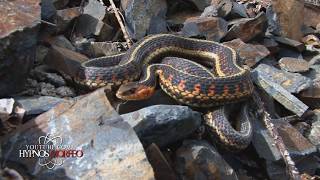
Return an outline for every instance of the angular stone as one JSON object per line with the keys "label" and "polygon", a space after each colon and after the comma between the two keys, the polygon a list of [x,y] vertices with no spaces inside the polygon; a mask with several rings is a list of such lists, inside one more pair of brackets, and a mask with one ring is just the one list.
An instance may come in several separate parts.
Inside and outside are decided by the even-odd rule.
{"label": "angular stone", "polygon": [[270,38],[264,38],[263,41],[263,45],[270,51],[270,55],[274,55],[275,54],[279,51],[279,47],[278,47],[279,45],[274,39]]}
{"label": "angular stone", "polygon": [[89,15],[85,14],[80,16],[79,15],[75,28],[75,33],[81,35],[81,37],[85,37],[88,38],[94,36],[96,36],[99,41],[109,41],[113,39],[114,31],[113,27],[107,24],[102,21],[95,18]]}
{"label": "angular stone", "polygon": [[58,9],[62,9],[66,7],[68,5],[69,1],[70,0],[53,0],[53,3],[57,10]]}
{"label": "angular stone", "polygon": [[200,126],[201,120],[201,114],[195,111],[193,111],[188,107],[184,106],[164,105],[157,105],[148,107],[142,109],[131,113],[121,115],[121,117],[133,127],[143,144],[148,145],[152,143],[156,144],[160,147],[164,147],[170,144],[180,140],[186,137],[192,133]]}
{"label": "angular stone", "polygon": [[55,86],[56,87],[60,87],[66,85],[66,81],[61,76],[56,73],[50,73],[52,72],[45,70],[49,67],[45,66],[39,66],[32,70],[31,72],[31,76],[39,82],[46,82],[51,84]]}
{"label": "angular stone", "polygon": [[217,17],[218,15],[218,10],[216,6],[212,5],[211,5],[207,7],[206,7],[200,16],[200,18],[209,17]]}
{"label": "angular stone", "polygon": [[193,36],[199,36],[206,37],[207,40],[210,40],[219,42],[222,37],[226,34],[227,30],[227,23],[224,19],[217,17],[207,17],[205,18],[193,18],[187,19],[182,30],[181,30],[184,36],[192,37]]}
{"label": "angular stone", "polygon": [[41,19],[40,14],[41,12],[39,4],[40,0],[17,0],[13,1],[0,1],[0,18],[1,16],[0,25],[0,93],[0,97],[6,96],[10,94],[14,94],[22,89],[26,81],[27,75],[33,64],[35,57],[37,38],[38,29]]}
{"label": "angular stone", "polygon": [[99,2],[95,0],[88,0],[88,5],[87,3],[83,9],[83,14],[88,15],[95,19],[99,21],[102,21],[104,18],[106,14],[106,7],[102,4]]}
{"label": "angular stone", "polygon": [[290,72],[305,72],[309,70],[310,66],[308,62],[302,59],[291,58],[289,57],[284,57],[286,58],[281,58],[279,61],[279,65],[281,69]]}
{"label": "angular stone", "polygon": [[316,146],[318,150],[319,153],[320,151],[320,109],[315,109],[317,110],[314,110],[315,115],[314,116],[311,129],[310,130],[310,134],[309,132],[308,138],[312,144]]}
{"label": "angular stone", "polygon": [[300,93],[299,96],[302,101],[312,108],[320,108],[320,79],[314,79],[313,82],[312,86],[305,90]]}
{"label": "angular stone", "polygon": [[99,57],[108,55],[112,55],[120,53],[120,50],[125,48],[122,47],[125,47],[125,43],[117,42],[85,42],[80,44],[79,45],[79,49],[81,49],[81,52],[89,56],[90,57]]}
{"label": "angular stone", "polygon": [[[299,116],[301,116],[306,112],[309,107],[299,100],[283,87],[275,81],[269,78],[270,74],[270,73],[266,74],[264,71],[266,68],[266,70],[272,68],[267,65],[263,64],[261,64],[253,71],[252,76],[252,78],[256,84],[286,108]],[[287,81],[283,81],[282,85],[286,85],[284,86],[291,85],[291,80],[285,80]],[[297,88],[301,88],[299,87],[294,87]]]}
{"label": "angular stone", "polygon": [[[310,143],[300,132],[287,122],[282,120],[274,120],[273,123],[276,127],[285,145],[291,156],[295,159],[299,159],[304,158],[317,151],[316,150],[315,146]],[[254,134],[252,143],[260,157],[261,157],[267,160],[273,161],[277,161],[282,158],[279,151],[274,145],[274,140],[269,134],[265,127],[264,128],[261,122],[255,122]]]}
{"label": "angular stone", "polygon": [[295,41],[295,40],[283,37],[279,37],[275,36],[273,38],[279,43],[293,49],[298,51],[301,52],[305,50],[305,48],[304,44],[298,41]]}
{"label": "angular stone", "polygon": [[264,13],[260,13],[254,18],[244,18],[236,20],[229,22],[229,25],[232,25],[228,32],[224,38],[225,42],[233,39],[240,38],[242,41],[247,42],[256,37],[263,34],[266,30],[267,26],[267,19],[265,14]]}
{"label": "angular stone", "polygon": [[[153,171],[147,159],[142,146],[139,140],[130,125],[122,120],[120,116],[115,112],[105,95],[104,89],[100,89],[90,94],[82,97],[77,100],[61,103],[56,107],[32,120],[26,122],[19,131],[15,132],[15,136],[9,137],[4,141],[2,141],[2,151],[7,161],[13,162],[24,168],[28,174],[32,174],[40,179],[89,179],[95,176],[104,179],[154,179]],[[51,170],[38,162],[46,163],[49,159],[27,158],[22,158],[16,153],[20,150],[27,149],[26,145],[36,145],[43,144],[41,140],[48,140],[44,138],[48,138],[55,145],[61,145],[68,146],[75,150],[82,151],[83,157],[64,158],[63,164],[59,165],[57,158],[50,161],[57,163]],[[43,139],[38,139],[43,135]]]}
{"label": "angular stone", "polygon": [[11,99],[0,99],[0,121],[7,121],[5,120],[9,119],[10,115],[13,111],[14,103],[15,102],[14,99],[10,98]]}
{"label": "angular stone", "polygon": [[255,71],[253,72],[257,72],[262,76],[263,76],[280,85],[284,88],[291,93],[298,93],[308,88],[312,85],[312,81],[311,79],[301,75],[302,74],[286,72],[273,67],[265,64],[261,64],[253,70]]}
{"label": "angular stone", "polygon": [[222,0],[219,2],[217,2],[219,7],[218,10],[218,16],[221,17],[226,17],[230,14],[232,10],[233,4],[231,0]]}
{"label": "angular stone", "polygon": [[57,32],[64,32],[69,26],[73,19],[81,15],[81,9],[78,7],[73,7],[75,8],[70,8],[59,10],[57,11],[56,16],[57,14],[56,20],[57,28]]}
{"label": "angular stone", "polygon": [[175,167],[176,171],[181,179],[215,179],[234,180],[238,180],[237,176],[235,172],[220,155],[210,144],[205,141],[190,140],[186,140],[180,148],[176,152]]}
{"label": "angular stone", "polygon": [[42,20],[51,21],[56,14],[56,7],[54,5],[52,0],[41,0],[41,18]]}
{"label": "angular stone", "polygon": [[152,143],[146,150],[146,152],[148,159],[152,166],[155,174],[155,178],[157,179],[174,180],[178,179],[174,171],[165,157],[162,153],[159,148],[156,144]]}
{"label": "angular stone", "polygon": [[240,40],[242,39],[234,39],[234,40],[227,42],[222,43],[236,50],[240,57],[242,59],[246,62],[243,62],[250,67],[252,67],[261,60],[269,55],[270,53],[269,51],[265,46],[261,45],[247,44],[242,41]]}
{"label": "angular stone", "polygon": [[[304,2],[299,0],[290,0],[286,1],[278,0],[273,0],[272,2],[272,6],[273,10],[276,14],[277,20],[276,20],[279,25],[280,29],[280,35],[299,41],[302,37],[302,33],[301,29],[303,24],[304,17],[304,13],[302,13],[304,10]],[[295,14],[295,16],[292,15]]]}
{"label": "angular stone", "polygon": [[211,5],[211,0],[191,0],[192,3],[195,4],[195,5],[199,11],[202,11],[200,12],[204,11],[205,8]]}
{"label": "angular stone", "polygon": [[310,26],[314,28],[316,28],[319,23],[320,15],[319,10],[320,12],[319,8],[320,9],[319,7],[315,7],[305,6],[303,11],[304,17],[304,24],[308,26]]}
{"label": "angular stone", "polygon": [[121,1],[121,6],[125,13],[125,19],[127,24],[127,28],[130,34],[133,39],[140,39],[148,34],[155,34],[160,33],[167,32],[165,19],[167,10],[167,4],[165,0],[151,0],[147,1],[141,0],[128,0],[126,1]]}
{"label": "angular stone", "polygon": [[247,16],[245,5],[237,3],[238,2],[232,2],[232,8],[230,16],[233,18],[248,18],[248,14]]}
{"label": "angular stone", "polygon": [[72,77],[76,76],[81,63],[89,59],[85,56],[81,54],[74,51],[72,51],[68,49],[56,46],[52,46],[47,55],[45,59],[45,63],[58,71],[66,74]]}
{"label": "angular stone", "polygon": [[38,115],[50,110],[60,103],[65,102],[67,102],[67,100],[55,97],[47,96],[42,96],[38,97],[19,97],[15,99],[19,106],[25,110],[25,115]]}

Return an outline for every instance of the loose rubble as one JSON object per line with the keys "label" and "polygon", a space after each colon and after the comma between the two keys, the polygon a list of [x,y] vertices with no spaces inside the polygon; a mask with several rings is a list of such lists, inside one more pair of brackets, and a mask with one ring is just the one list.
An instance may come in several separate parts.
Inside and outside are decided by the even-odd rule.
{"label": "loose rubble", "polygon": [[[320,2],[308,0],[192,0],[184,1],[156,0],[127,0],[113,1],[89,0],[85,1],[77,0],[16,0],[14,1],[0,1],[0,156],[1,163],[0,179],[88,179],[94,177],[101,179],[228,179],[268,179],[275,180],[292,178],[294,173],[306,179],[317,179],[320,175],[320,47]],[[145,100],[124,102],[115,97],[116,88],[105,87],[97,90],[88,89],[75,81],[82,63],[94,58],[112,55],[127,51],[131,45],[148,35],[166,33],[218,42],[237,51],[239,65],[251,71],[251,76],[255,86],[255,95],[249,100],[250,108],[249,113],[253,123],[253,139],[248,148],[240,152],[229,152],[209,138],[204,126],[203,115],[209,109],[188,107],[180,104],[159,88],[151,98]],[[82,157],[63,158],[62,164],[57,158],[22,158],[19,150],[27,150],[27,145],[39,145],[48,143],[60,143],[83,153]],[[233,117],[229,117],[232,126],[238,126]],[[42,142],[41,137],[51,142]],[[284,145],[283,150],[279,146],[279,142]],[[262,102],[256,98],[256,93]],[[117,8],[112,7],[113,2]]]}

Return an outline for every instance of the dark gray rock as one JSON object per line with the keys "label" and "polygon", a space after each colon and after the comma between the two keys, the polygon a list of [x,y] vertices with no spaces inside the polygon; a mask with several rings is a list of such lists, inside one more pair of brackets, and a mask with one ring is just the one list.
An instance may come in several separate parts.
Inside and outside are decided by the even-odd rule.
{"label": "dark gray rock", "polygon": [[[73,101],[69,101],[61,103],[51,110],[24,124],[20,130],[13,133],[14,135],[1,142],[2,151],[2,157],[7,161],[16,163],[25,170],[27,174],[31,174],[41,179],[92,179],[93,176],[103,179],[114,179],[118,180],[122,179],[154,179],[153,171],[147,159],[143,148],[137,136],[129,124],[122,120],[120,116],[113,109],[105,95],[104,89],[100,89],[96,91]],[[46,140],[54,145],[54,150],[57,150],[57,145],[61,145],[69,147],[74,150],[83,152],[83,157],[75,157],[63,158],[62,164],[58,164],[62,158],[48,159],[34,157],[28,158],[19,157],[16,153],[20,150],[25,150],[28,145],[46,144]],[[48,170],[48,166],[53,168]],[[46,165],[42,164],[50,163]]]}
{"label": "dark gray rock", "polygon": [[195,4],[195,5],[199,11],[202,11],[200,12],[204,11],[205,8],[211,5],[211,0],[191,0],[192,3]]}
{"label": "dark gray rock", "polygon": [[58,46],[63,48],[67,48],[67,49],[75,51],[76,49],[70,41],[63,35],[60,35],[56,36],[49,40],[52,45]]}
{"label": "dark gray rock", "polygon": [[225,161],[215,149],[210,144],[205,141],[191,140],[186,140],[180,148],[176,151],[175,166],[176,171],[178,175],[181,179],[193,179],[197,180],[204,179],[213,179],[234,180],[239,180],[235,172]]}
{"label": "dark gray rock", "polygon": [[232,2],[232,8],[230,16],[233,18],[248,18],[248,16],[246,12],[246,8],[244,4],[240,4],[236,2]]}
{"label": "dark gray rock", "polygon": [[58,104],[63,102],[67,102],[67,100],[55,97],[47,96],[41,96],[39,97],[19,97],[15,99],[16,101],[20,106],[22,108],[25,110],[25,115],[36,115],[41,114],[53,108]]}
{"label": "dark gray rock", "polygon": [[1,19],[0,24],[1,29],[0,34],[0,97],[7,96],[15,93],[23,89],[28,73],[32,66],[35,58],[37,38],[39,24],[41,19],[40,15],[41,11],[39,6],[40,2],[39,0],[17,0],[13,1],[0,1],[0,15]]}
{"label": "dark gray rock", "polygon": [[31,73],[32,77],[36,79],[39,82],[46,82],[51,84],[55,86],[56,87],[60,87],[66,85],[66,83],[64,79],[59,75],[55,73],[46,72],[46,68],[48,67],[42,66],[37,66]]}
{"label": "dark gray rock", "polygon": [[315,116],[311,127],[310,132],[308,136],[308,138],[312,144],[313,144],[318,147],[318,152],[320,152],[320,110],[315,110],[314,113],[315,111]]}
{"label": "dark gray rock", "polygon": [[147,145],[154,143],[161,147],[164,147],[170,144],[182,139],[186,137],[192,133],[200,126],[201,120],[201,114],[192,110],[186,106],[162,105],[157,105],[149,107],[130,113],[121,115],[122,118],[132,126],[142,142]]}
{"label": "dark gray rock", "polygon": [[52,0],[41,0],[41,18],[42,20],[51,21],[52,19],[56,14],[56,6],[55,8],[54,4]]}
{"label": "dark gray rock", "polygon": [[70,8],[59,10],[57,11],[56,16],[57,32],[62,32],[66,31],[72,21],[73,20],[81,14],[81,9],[78,7],[73,7],[75,8]]}
{"label": "dark gray rock", "polygon": [[56,92],[57,96],[62,97],[75,97],[76,95],[75,90],[70,87],[66,86],[62,86],[58,88],[57,87]]}
{"label": "dark gray rock", "polygon": [[121,2],[121,6],[125,13],[125,18],[130,36],[134,39],[140,39],[148,34],[155,34],[160,33],[167,32],[166,25],[166,20],[167,4],[165,0],[151,0],[147,1],[141,0],[126,0]]}

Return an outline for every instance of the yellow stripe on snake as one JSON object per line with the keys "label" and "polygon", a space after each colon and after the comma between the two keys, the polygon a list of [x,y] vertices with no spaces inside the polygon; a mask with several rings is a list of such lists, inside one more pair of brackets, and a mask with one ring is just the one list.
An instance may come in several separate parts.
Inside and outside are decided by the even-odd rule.
{"label": "yellow stripe on snake", "polygon": [[[125,53],[93,59],[83,63],[75,80],[79,83],[92,88],[96,88],[108,85],[115,87],[120,86],[116,94],[118,98],[126,100],[139,100],[146,99],[152,96],[155,90],[158,80],[162,89],[170,96],[181,103],[193,107],[209,108],[241,101],[250,97],[253,91],[253,86],[250,76],[249,70],[238,65],[236,52],[232,49],[222,44],[210,41],[183,37],[175,35],[165,34],[147,36],[138,42]],[[229,149],[244,149],[250,142],[252,128],[249,120],[242,121],[242,128],[238,131],[233,128],[225,117],[223,107],[215,111],[207,113],[204,118],[209,130]]]}

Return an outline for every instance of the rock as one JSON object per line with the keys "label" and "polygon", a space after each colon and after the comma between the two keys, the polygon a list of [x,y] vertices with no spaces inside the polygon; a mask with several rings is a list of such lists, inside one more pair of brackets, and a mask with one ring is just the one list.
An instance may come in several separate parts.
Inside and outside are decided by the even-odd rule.
{"label": "rock", "polygon": [[231,19],[236,18],[248,18],[247,11],[246,13],[246,8],[244,4],[240,4],[236,2],[232,2],[232,8],[230,16],[233,18]]}
{"label": "rock", "polygon": [[300,93],[299,96],[302,101],[312,108],[320,108],[320,79],[314,79],[313,82],[312,86],[305,90]]}
{"label": "rock", "polygon": [[46,56],[49,50],[49,48],[46,48],[48,47],[42,45],[38,45],[36,51],[36,57],[35,64],[43,64],[44,59]]}
{"label": "rock", "polygon": [[57,87],[56,92],[57,96],[62,97],[75,97],[76,95],[75,91],[73,91],[75,90],[71,88],[66,86],[62,86],[58,88]]}
{"label": "rock", "polygon": [[57,10],[58,9],[62,9],[66,7],[68,5],[69,1],[70,0],[53,0],[53,3]]}
{"label": "rock", "polygon": [[107,24],[102,21],[98,20],[90,15],[85,14],[80,16],[79,15],[77,23],[75,27],[75,33],[82,36],[81,37],[91,38],[89,37],[97,37],[98,41],[108,41],[113,39],[114,31],[113,27]]}
{"label": "rock", "polygon": [[207,7],[206,7],[200,16],[200,18],[209,17],[217,17],[218,15],[218,10],[216,6],[212,5],[211,5]]}
{"label": "rock", "polygon": [[7,168],[3,168],[5,169],[0,169],[0,179],[7,180],[24,180],[24,179],[16,170]]}
{"label": "rock", "polygon": [[[15,136],[10,137],[2,142],[2,152],[7,156],[3,157],[8,161],[16,163],[28,173],[41,179],[89,179],[94,176],[103,179],[154,179],[153,171],[147,159],[141,143],[128,123],[124,122],[118,114],[113,109],[105,95],[104,89],[100,89],[84,97],[81,97],[76,100],[61,103],[51,110],[24,124],[19,131],[15,132]],[[60,149],[74,150],[78,153],[72,157],[65,155],[65,158],[46,159],[36,157],[26,158],[27,154],[23,154],[24,157],[20,157],[16,154],[21,150],[26,150],[27,145],[43,145],[46,141],[53,143],[53,149],[57,151],[57,145],[60,145]],[[61,165],[59,160],[64,159]],[[43,150],[47,152],[52,150]]]}
{"label": "rock", "polygon": [[60,87],[66,85],[66,83],[64,79],[59,75],[55,73],[51,73],[46,71],[46,67],[42,66],[37,66],[31,73],[32,77],[38,81],[39,82],[46,82],[51,84],[55,86],[56,87]]}
{"label": "rock", "polygon": [[218,2],[218,7],[219,5],[218,12],[218,16],[221,17],[226,17],[230,14],[232,10],[233,4],[231,0],[220,0],[222,1]]}
{"label": "rock", "polygon": [[298,93],[308,88],[312,85],[312,83],[311,79],[301,75],[302,74],[286,72],[265,64],[261,64],[253,70],[255,71],[253,72],[257,72],[276,83],[280,85],[284,88],[291,93]]}
{"label": "rock", "polygon": [[[257,85],[264,90],[267,94],[271,96],[286,108],[299,116],[301,116],[306,112],[309,107],[302,102],[294,96],[288,91],[286,89],[295,87],[294,89],[298,88],[299,91],[301,87],[297,86],[290,86],[294,84],[292,79],[286,80],[281,83],[276,83],[280,81],[278,79],[285,73],[279,73],[282,75],[280,76],[273,75],[274,72],[270,72],[266,73],[265,72],[274,68],[272,67],[264,64],[260,64],[258,67],[253,70],[252,77],[256,85]],[[279,77],[276,79],[272,79],[269,76]],[[304,81],[300,81],[300,83],[305,83]],[[287,86],[285,90],[283,86]]]}
{"label": "rock", "polygon": [[74,19],[79,16],[80,16],[81,12],[81,9],[78,7],[73,7],[75,8],[70,8],[59,10],[57,11],[56,16],[57,14],[56,20],[57,28],[57,32],[62,32],[66,31],[73,19]]}
{"label": "rock", "polygon": [[42,20],[51,21],[56,14],[56,9],[54,5],[52,0],[41,0],[41,18]]}
{"label": "rock", "polygon": [[304,5],[303,1],[298,0],[289,0],[287,1],[276,0],[272,1],[272,8],[276,15],[276,20],[279,25],[280,29],[280,35],[286,37],[299,41],[301,39],[303,34],[302,33],[301,29],[303,24],[304,16],[303,12],[304,10]]}
{"label": "rock", "polygon": [[220,155],[210,144],[205,141],[190,140],[186,140],[180,148],[176,152],[175,167],[176,171],[181,179],[215,179],[234,180],[238,180],[237,176],[235,172],[225,161]]}
{"label": "rock", "polygon": [[[287,122],[282,120],[274,120],[273,123],[276,127],[291,157],[295,159],[299,159],[304,158],[311,155],[312,153],[316,152],[315,146],[310,143],[300,132]],[[254,129],[254,136],[252,143],[260,157],[270,161],[277,161],[282,158],[278,150],[274,145],[274,141],[272,137],[268,133],[264,126],[259,122],[255,122]]]}
{"label": "rock", "polygon": [[211,0],[190,0],[194,5],[195,3],[195,5],[199,11],[202,11],[200,12],[204,11],[205,8],[211,5]]}
{"label": "rock", "polygon": [[244,43],[241,39],[234,39],[234,40],[227,42],[222,43],[236,50],[239,55],[241,59],[245,61],[244,63],[250,67],[252,67],[261,60],[266,57],[270,54],[270,52],[265,46],[261,45],[248,44]]}
{"label": "rock", "polygon": [[276,54],[279,50],[279,45],[274,39],[270,38],[264,38],[263,41],[263,45],[270,51],[270,55],[272,55]]}
{"label": "rock", "polygon": [[33,64],[35,58],[38,28],[41,20],[40,11],[39,0],[17,0],[13,1],[0,1],[0,18],[1,16],[0,25],[0,70],[0,97],[7,96],[10,94],[14,94],[22,89],[25,83],[29,71]]}
{"label": "rock", "polygon": [[50,37],[46,39],[49,44],[60,47],[65,48],[70,50],[75,51],[76,49],[70,41],[63,35],[57,35],[59,36]]}
{"label": "rock", "polygon": [[155,178],[157,179],[174,180],[178,179],[174,171],[165,157],[162,153],[159,148],[156,144],[152,143],[146,150],[146,152],[148,159],[152,166],[155,174]]}
{"label": "rock", "polygon": [[55,69],[61,73],[65,73],[73,78],[76,74],[77,76],[78,69],[80,66],[80,64],[88,59],[87,57],[81,54],[74,51],[72,51],[68,49],[56,46],[52,46],[47,55],[44,61],[49,66]]}
{"label": "rock", "polygon": [[120,53],[120,50],[125,48],[125,43],[115,42],[83,42],[85,43],[80,43],[78,48],[82,50],[80,51],[90,57],[99,57],[108,55],[112,55]]}
{"label": "rock", "polygon": [[193,18],[187,19],[181,31],[184,36],[190,37],[199,36],[206,37],[207,40],[210,40],[219,42],[222,37],[226,34],[227,30],[227,23],[224,19],[217,17],[207,17],[205,18]]}
{"label": "rock", "polygon": [[303,21],[305,25],[310,26],[314,28],[316,28],[319,23],[320,16],[319,11],[319,7],[315,7],[305,6],[303,11],[304,17],[304,21]]}
{"label": "rock", "polygon": [[19,97],[15,99],[19,106],[25,110],[25,115],[29,116],[30,115],[38,115],[50,110],[56,106],[58,104],[63,102],[67,102],[67,100],[55,97],[47,96],[41,96],[39,97]]}
{"label": "rock", "polygon": [[265,14],[264,13],[260,13],[254,18],[244,18],[236,20],[229,22],[229,25],[231,25],[231,27],[227,33],[224,38],[225,42],[233,39],[240,38],[242,41],[247,42],[256,37],[260,35],[263,35],[267,27],[267,19]]}
{"label": "rock", "polygon": [[305,49],[305,48],[304,44],[298,41],[295,41],[295,40],[283,37],[278,37],[274,36],[273,38],[279,43],[287,47],[291,48],[300,52],[304,51]]}
{"label": "rock", "polygon": [[88,5],[87,3],[83,9],[83,14],[88,15],[95,19],[99,21],[102,21],[104,18],[106,14],[106,7],[102,4],[99,2],[95,0],[88,0]]}
{"label": "rock", "polygon": [[319,153],[320,151],[320,109],[316,109],[318,110],[314,110],[315,114],[313,119],[312,126],[310,130],[310,132],[308,136],[308,138],[312,144],[316,146],[318,150]]}
{"label": "rock", "polygon": [[308,62],[302,59],[291,58],[289,57],[284,57],[286,58],[281,58],[279,61],[279,65],[283,71],[284,70],[290,72],[305,72],[309,70],[310,66]]}
{"label": "rock", "polygon": [[151,0],[147,1],[141,0],[126,0],[121,2],[121,6],[125,13],[125,20],[127,24],[127,28],[130,34],[131,38],[136,39],[140,39],[148,34],[155,34],[160,33],[167,32],[166,25],[166,20],[167,4],[165,0]]}
{"label": "rock", "polygon": [[152,143],[156,144],[160,147],[164,147],[170,144],[180,140],[186,137],[192,133],[200,126],[201,120],[201,114],[195,111],[192,111],[189,107],[185,106],[165,105],[157,105],[153,106],[147,107],[131,113],[121,115],[121,117],[133,127],[143,144],[148,145]]}

